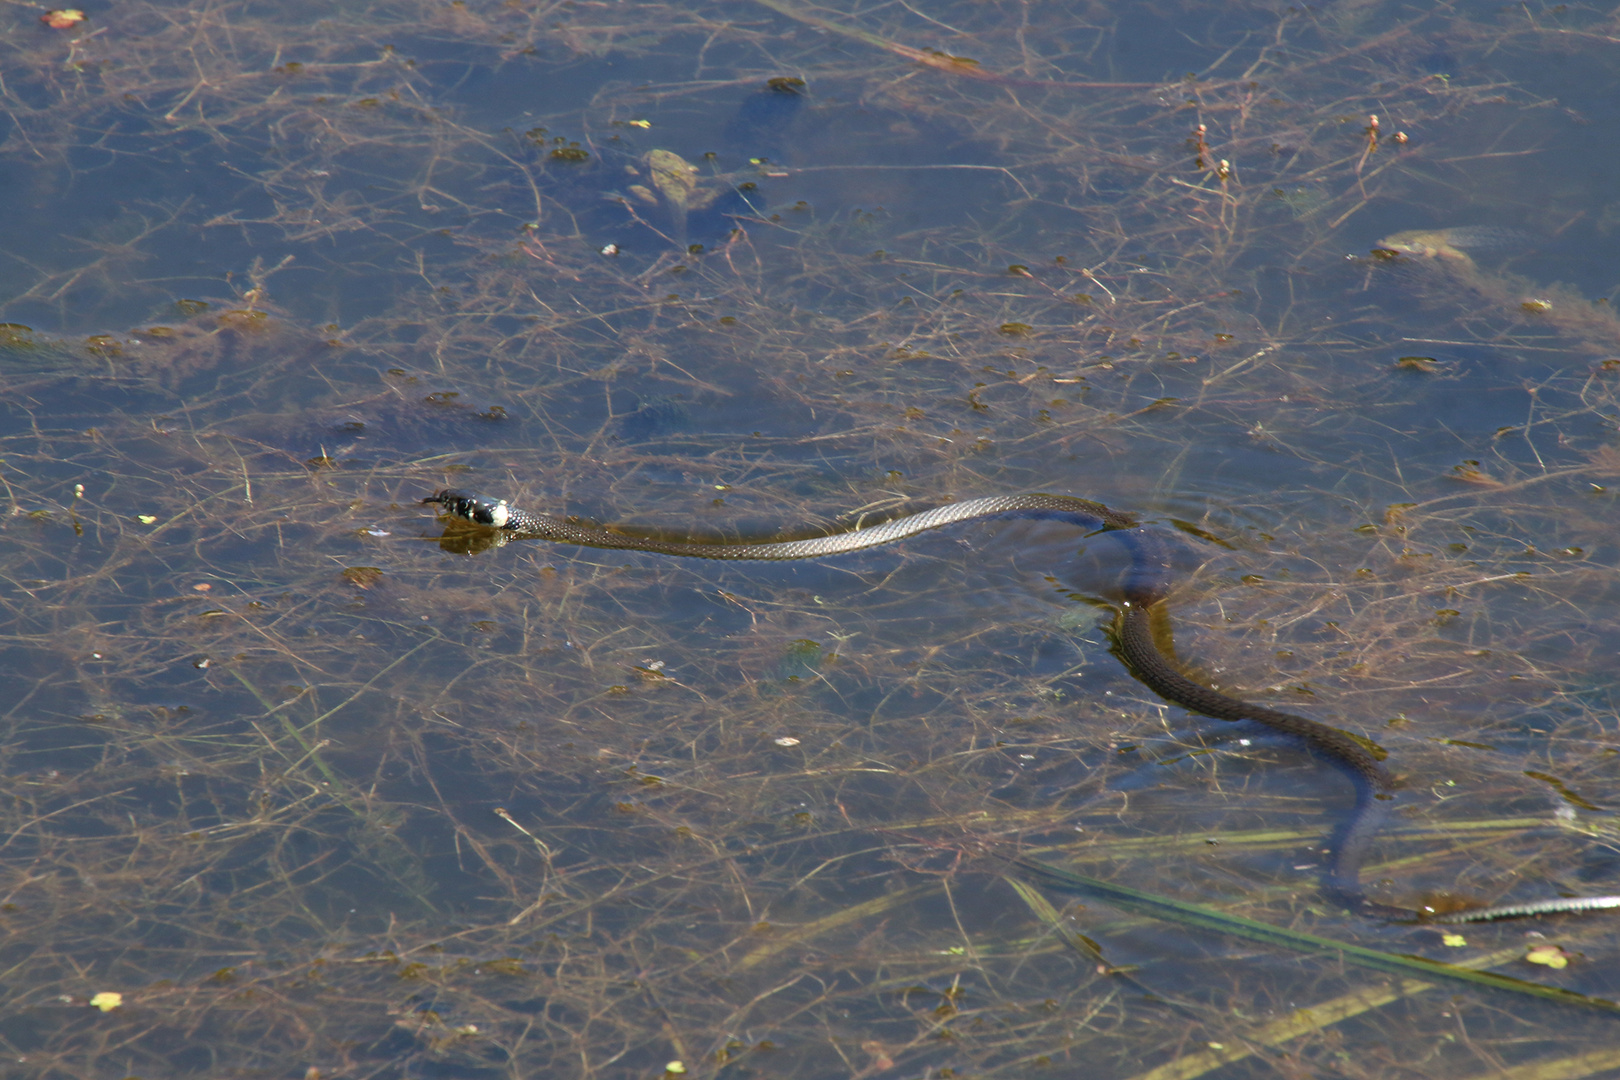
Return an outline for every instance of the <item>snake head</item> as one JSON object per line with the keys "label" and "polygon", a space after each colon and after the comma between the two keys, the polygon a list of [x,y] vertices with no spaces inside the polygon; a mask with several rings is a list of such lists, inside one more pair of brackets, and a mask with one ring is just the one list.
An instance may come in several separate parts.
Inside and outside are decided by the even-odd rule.
{"label": "snake head", "polygon": [[424,504],[439,503],[447,515],[477,524],[498,529],[506,528],[510,515],[510,507],[506,500],[487,497],[452,489],[443,489],[420,501]]}

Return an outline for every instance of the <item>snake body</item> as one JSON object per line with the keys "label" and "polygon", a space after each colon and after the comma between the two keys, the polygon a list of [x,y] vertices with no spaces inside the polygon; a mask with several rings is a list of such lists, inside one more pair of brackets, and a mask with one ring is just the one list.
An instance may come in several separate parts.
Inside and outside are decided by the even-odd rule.
{"label": "snake body", "polygon": [[783,561],[822,558],[891,544],[948,525],[991,518],[1058,519],[1094,532],[1116,535],[1127,545],[1133,558],[1121,590],[1123,597],[1113,630],[1116,653],[1132,675],[1165,700],[1202,715],[1225,721],[1253,721],[1302,743],[1341,770],[1355,786],[1355,805],[1332,836],[1323,882],[1326,893],[1354,911],[1374,917],[1400,920],[1471,921],[1620,906],[1620,898],[1572,898],[1431,916],[1367,899],[1360,884],[1360,867],[1394,790],[1394,780],[1369,745],[1345,732],[1312,719],[1254,704],[1196,683],[1181,673],[1156,643],[1152,627],[1153,612],[1170,590],[1170,553],[1161,535],[1140,525],[1135,517],[1078,497],[1034,493],[969,499],[868,526],[802,539],[733,542],[728,540],[676,539],[521,509],[503,500],[446,488],[421,501],[440,505],[448,516],[518,537],[601,548],[730,561]]}

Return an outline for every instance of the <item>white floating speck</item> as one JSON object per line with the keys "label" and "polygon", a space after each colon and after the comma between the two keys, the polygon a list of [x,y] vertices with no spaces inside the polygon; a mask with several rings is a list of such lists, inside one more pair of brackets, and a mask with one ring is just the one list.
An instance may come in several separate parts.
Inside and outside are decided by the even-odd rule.
{"label": "white floating speck", "polygon": [[777,745],[783,747],[791,747],[799,745],[801,740],[797,738],[788,736],[774,738],[773,742]]}

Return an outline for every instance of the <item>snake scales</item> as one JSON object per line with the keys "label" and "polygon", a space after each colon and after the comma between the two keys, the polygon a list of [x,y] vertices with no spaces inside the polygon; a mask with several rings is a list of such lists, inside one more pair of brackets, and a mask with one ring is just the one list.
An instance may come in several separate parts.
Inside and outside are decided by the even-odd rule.
{"label": "snake scales", "polygon": [[592,547],[731,561],[780,561],[822,558],[894,543],[943,526],[990,518],[1056,519],[1121,538],[1132,556],[1114,629],[1117,655],[1137,679],[1165,700],[1200,714],[1225,721],[1253,721],[1301,742],[1339,768],[1355,786],[1355,805],[1333,836],[1323,884],[1327,893],[1357,913],[1384,919],[1462,922],[1620,907],[1620,897],[1576,897],[1440,914],[1414,911],[1377,902],[1366,897],[1360,882],[1360,866],[1394,792],[1393,777],[1366,743],[1338,729],[1304,717],[1248,702],[1199,684],[1181,674],[1156,643],[1152,628],[1153,610],[1167,595],[1171,573],[1169,551],[1161,535],[1140,525],[1133,516],[1075,496],[1025,494],[968,499],[874,525],[805,539],[753,542],[664,538],[520,509],[503,500],[446,488],[421,501],[439,505],[448,516],[516,536]]}

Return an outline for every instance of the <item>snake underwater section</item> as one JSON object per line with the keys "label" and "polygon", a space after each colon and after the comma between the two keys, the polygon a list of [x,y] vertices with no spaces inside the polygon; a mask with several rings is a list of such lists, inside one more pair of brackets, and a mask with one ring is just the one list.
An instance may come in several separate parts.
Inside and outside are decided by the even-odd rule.
{"label": "snake underwater section", "polygon": [[0,1054],[7,1075],[55,1080],[246,1076],[604,1080],[1067,1077],[1585,1077],[1620,1070],[1619,699],[1620,360],[1612,153],[1620,18],[1582,5],[1161,3],[458,0],[355,5],[129,0],[0,12],[0,650]]}

